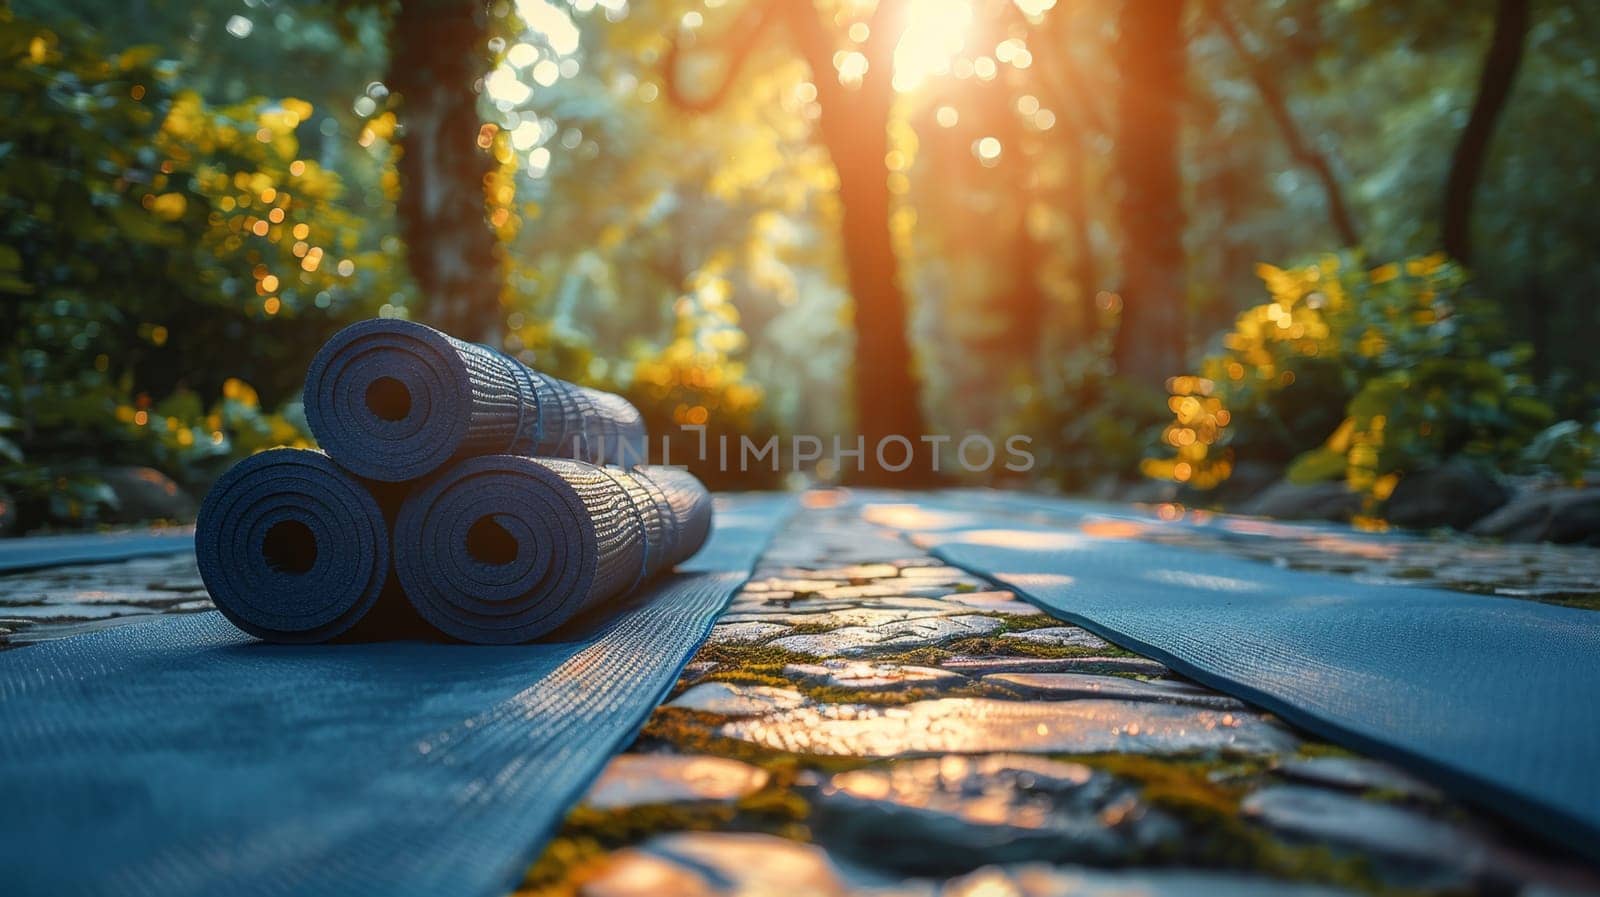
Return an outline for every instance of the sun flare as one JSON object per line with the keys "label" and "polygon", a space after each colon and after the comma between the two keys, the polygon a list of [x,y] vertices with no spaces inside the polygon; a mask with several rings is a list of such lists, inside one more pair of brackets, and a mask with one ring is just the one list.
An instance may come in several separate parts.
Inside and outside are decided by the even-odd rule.
{"label": "sun flare", "polygon": [[973,10],[969,0],[913,0],[906,7],[907,26],[895,50],[893,84],[896,90],[907,92],[915,89],[929,78],[948,73],[953,59],[965,48],[965,36],[973,25]]}

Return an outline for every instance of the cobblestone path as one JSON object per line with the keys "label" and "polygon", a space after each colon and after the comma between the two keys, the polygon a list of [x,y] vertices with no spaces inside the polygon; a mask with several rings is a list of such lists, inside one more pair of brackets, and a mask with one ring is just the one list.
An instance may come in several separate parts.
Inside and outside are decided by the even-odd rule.
{"label": "cobblestone path", "polygon": [[[1091,895],[1579,893],[1600,889],[1600,873],[1436,792],[1403,772],[1311,738],[1233,699],[1176,677],[1157,662],[1130,654],[927,555],[885,525],[897,515],[842,493],[814,492],[774,546],[631,750],[616,758],[530,873],[521,894],[645,897],[660,895]],[[1255,524],[1236,532],[1184,533],[1152,527],[1149,538],[1266,557],[1269,544],[1279,546],[1278,563],[1390,577],[1384,539]],[[1525,584],[1541,550],[1456,546],[1476,553],[1477,591],[1494,592],[1493,577]],[[1563,551],[1548,579],[1569,595],[1586,555]],[[1460,565],[1442,575],[1465,579]]]}

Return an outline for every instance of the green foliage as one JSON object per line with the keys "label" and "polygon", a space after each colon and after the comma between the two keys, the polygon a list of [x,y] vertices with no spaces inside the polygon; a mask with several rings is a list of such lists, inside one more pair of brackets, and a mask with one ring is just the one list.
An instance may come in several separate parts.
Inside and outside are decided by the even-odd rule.
{"label": "green foliage", "polygon": [[1536,441],[1555,413],[1538,395],[1527,372],[1527,349],[1508,346],[1492,306],[1471,296],[1463,270],[1434,254],[1365,270],[1355,258],[1329,255],[1312,264],[1288,269],[1258,266],[1272,300],[1244,311],[1223,341],[1225,351],[1204,360],[1200,375],[1174,378],[1168,383],[1174,417],[1161,436],[1172,454],[1144,462],[1145,473],[1208,489],[1226,479],[1235,460],[1289,461],[1289,478],[1306,482],[1344,477],[1352,488],[1381,501],[1404,473],[1459,455],[1508,468],[1531,462],[1524,449],[1537,441],[1545,461],[1572,473],[1582,454],[1567,445],[1582,429],[1563,425]]}
{"label": "green foliage", "polygon": [[1032,450],[1041,471],[1066,491],[1083,491],[1098,486],[1104,478],[1132,479],[1139,474],[1139,461],[1150,447],[1152,428],[1159,424],[1159,398],[1115,376],[1105,345],[1094,345],[1061,354],[1058,360],[1049,367],[1016,416],[1016,430],[1033,436]]}
{"label": "green foliage", "polygon": [[93,486],[96,464],[154,464],[192,484],[204,484],[211,459],[260,447],[251,434],[263,430],[289,440],[298,432],[230,406],[223,384],[249,381],[278,401],[292,394],[320,337],[397,290],[376,235],[341,204],[345,188],[339,176],[300,156],[297,132],[312,110],[304,101],[255,102],[215,110],[175,85],[176,68],[149,48],[110,53],[91,32],[69,23],[53,31],[0,9],[0,299],[4,301],[0,409],[12,423],[3,482],[37,523],[43,517],[92,520],[104,494]]}
{"label": "green foliage", "polygon": [[1518,457],[1518,466],[1526,470],[1552,472],[1570,481],[1580,480],[1592,466],[1600,454],[1600,434],[1592,427],[1586,428],[1578,420],[1566,419],[1553,424],[1534,437],[1521,451]]}
{"label": "green foliage", "polygon": [[[544,371],[624,395],[640,410],[651,438],[649,448],[652,462],[686,466],[713,489],[781,488],[782,469],[774,470],[775,453],[740,470],[741,440],[749,440],[757,452],[775,435],[763,410],[763,392],[747,378],[744,365],[731,356],[744,336],[724,321],[721,328],[704,320],[708,316],[718,319],[732,310],[719,302],[697,312],[696,302],[686,299],[680,305],[675,338],[661,349],[641,344],[630,361],[613,364],[596,355],[579,335],[556,331],[547,323],[527,323],[525,315],[513,314],[510,341],[522,360]],[[720,463],[721,447],[725,442],[730,462],[726,467]]]}

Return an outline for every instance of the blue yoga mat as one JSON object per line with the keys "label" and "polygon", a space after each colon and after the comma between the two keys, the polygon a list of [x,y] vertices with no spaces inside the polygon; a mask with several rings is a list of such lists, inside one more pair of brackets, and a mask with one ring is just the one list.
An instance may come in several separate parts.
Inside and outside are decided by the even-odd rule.
{"label": "blue yoga mat", "polygon": [[340,331],[318,352],[308,372],[303,399],[307,420],[321,447],[338,463],[361,477],[393,483],[423,477],[456,458],[493,453],[571,457],[596,463],[637,464],[646,461],[646,432],[638,410],[619,396],[578,386],[537,372],[510,357],[483,346],[466,343],[421,324],[395,319],[377,319],[356,323]]}
{"label": "blue yoga mat", "polygon": [[451,637],[474,643],[509,644],[533,640],[551,631],[576,614],[604,606],[696,552],[706,540],[712,517],[711,498],[702,484],[686,471],[666,467],[604,468],[574,460],[492,455],[464,460],[410,494],[395,523],[396,572],[407,598],[424,619]]}
{"label": "blue yoga mat", "polygon": [[400,642],[347,645],[275,645],[254,641],[214,613],[168,618],[0,654],[0,866],[7,897],[39,895],[391,895],[498,897],[508,893],[611,754],[625,746],[670,687],[790,506],[786,496],[761,496],[719,505],[715,531],[706,549],[602,620],[579,620],[543,644],[494,647]]}
{"label": "blue yoga mat", "polygon": [[145,531],[96,534],[38,536],[0,539],[0,574],[70,565],[118,562],[137,558],[185,553],[192,549],[193,535],[187,528],[176,527],[168,531]]}
{"label": "blue yoga mat", "polygon": [[1592,611],[1425,588],[1375,585],[1323,574],[1290,571],[1232,557],[1114,537],[1128,525],[1065,527],[1018,523],[1023,505],[950,519],[951,528],[923,533],[938,557],[1008,585],[1055,616],[1084,626],[1118,644],[1161,661],[1189,677],[1268,709],[1322,736],[1409,767],[1459,794],[1594,857],[1600,855],[1600,616]]}
{"label": "blue yoga mat", "polygon": [[355,626],[378,600],[390,575],[390,532],[377,500],[359,480],[342,470],[319,451],[276,448],[244,459],[224,474],[208,492],[197,518],[194,546],[202,579],[219,610],[239,628],[262,639],[285,642],[319,642],[338,636]]}

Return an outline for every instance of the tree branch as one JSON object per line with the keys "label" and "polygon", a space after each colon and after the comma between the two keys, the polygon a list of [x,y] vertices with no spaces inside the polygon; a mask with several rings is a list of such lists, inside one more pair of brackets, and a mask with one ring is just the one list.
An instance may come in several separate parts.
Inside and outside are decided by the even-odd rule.
{"label": "tree branch", "polygon": [[1447,253],[1464,264],[1470,263],[1472,255],[1471,218],[1473,201],[1499,117],[1509,97],[1519,69],[1530,22],[1529,3],[1525,0],[1498,0],[1491,44],[1485,56],[1476,98],[1467,123],[1454,149],[1445,189],[1441,226],[1443,247]]}
{"label": "tree branch", "polygon": [[1230,46],[1244,65],[1248,76],[1260,95],[1292,158],[1311,170],[1323,187],[1331,222],[1341,241],[1352,247],[1360,245],[1360,238],[1342,189],[1328,157],[1307,140],[1293,117],[1285,97],[1275,81],[1276,74],[1260,59],[1251,52],[1238,26],[1230,16],[1222,0],[1205,0],[1204,10],[1216,23]]}
{"label": "tree branch", "polygon": [[724,76],[713,91],[704,97],[697,98],[685,92],[679,78],[679,63],[682,52],[681,43],[676,33],[669,37],[669,45],[662,62],[662,71],[665,95],[672,104],[681,110],[698,113],[709,112],[723,103],[756,46],[758,37],[772,23],[771,4],[757,1],[747,6],[714,48],[726,54],[728,60]]}

